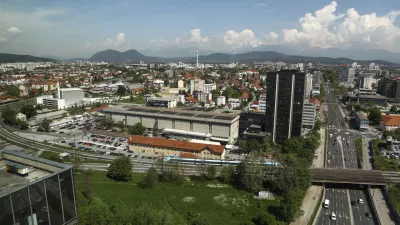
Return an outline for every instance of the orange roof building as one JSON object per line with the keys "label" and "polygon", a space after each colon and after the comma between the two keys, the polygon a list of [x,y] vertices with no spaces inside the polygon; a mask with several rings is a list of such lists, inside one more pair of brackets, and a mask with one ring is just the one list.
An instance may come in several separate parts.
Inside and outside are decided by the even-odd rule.
{"label": "orange roof building", "polygon": [[225,154],[225,150],[223,145],[217,145],[198,143],[182,141],[170,140],[165,139],[148,137],[138,136],[131,136],[128,141],[129,145],[129,150],[134,151],[140,151],[144,153],[155,155],[161,154],[165,156],[179,156],[192,158],[217,159],[223,159]]}
{"label": "orange roof building", "polygon": [[382,120],[380,124],[380,129],[383,130],[392,130],[398,128],[400,128],[400,115],[382,115]]}

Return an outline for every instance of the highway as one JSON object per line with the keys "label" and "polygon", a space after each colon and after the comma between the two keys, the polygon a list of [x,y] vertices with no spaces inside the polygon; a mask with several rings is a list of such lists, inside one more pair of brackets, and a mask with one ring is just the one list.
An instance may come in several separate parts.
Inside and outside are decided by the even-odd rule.
{"label": "highway", "polygon": [[[345,120],[340,112],[339,105],[333,91],[325,84],[325,98],[324,100],[328,108],[327,135],[326,157],[325,168],[359,169],[358,155],[354,143],[355,136],[353,131],[346,128],[345,125]],[[358,225],[377,224],[375,220],[366,216],[366,212],[373,214],[373,212],[370,208],[364,191],[363,189],[351,189],[339,188],[338,185],[331,185],[327,184],[325,190],[325,199],[330,199],[330,204],[329,208],[323,208],[317,219],[317,224],[328,225],[332,224],[349,225]],[[353,207],[352,202],[357,202],[357,199],[363,199],[364,204],[356,203]],[[336,215],[336,221],[333,221],[330,216],[333,211]],[[377,215],[372,215],[375,219]]]}

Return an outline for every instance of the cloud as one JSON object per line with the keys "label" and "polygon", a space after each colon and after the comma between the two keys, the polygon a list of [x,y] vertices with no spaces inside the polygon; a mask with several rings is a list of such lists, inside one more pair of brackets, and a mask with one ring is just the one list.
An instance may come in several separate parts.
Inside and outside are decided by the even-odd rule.
{"label": "cloud", "polygon": [[178,44],[182,41],[181,40],[180,38],[176,38],[174,42],[177,44]]}
{"label": "cloud", "polygon": [[256,8],[260,8],[267,7],[267,4],[263,3],[257,3],[253,6]]}
{"label": "cloud", "polygon": [[0,35],[0,43],[4,43],[8,41],[8,39],[4,37],[1,37]]}
{"label": "cloud", "polygon": [[320,47],[324,48],[331,47],[361,47],[378,48],[390,50],[396,49],[400,50],[399,46],[400,42],[400,29],[394,25],[396,18],[400,15],[400,11],[392,11],[385,15],[379,16],[375,13],[361,15],[353,8],[348,9],[345,15],[336,13],[337,4],[334,0],[330,4],[315,12],[314,14],[308,13],[299,20],[300,25],[300,29],[282,29],[282,43],[292,45],[307,45],[311,47]]}
{"label": "cloud", "polygon": [[15,34],[22,32],[21,30],[16,27],[12,26],[13,27],[9,27],[7,30],[8,33]]}
{"label": "cloud", "polygon": [[117,47],[128,43],[127,42],[125,39],[125,35],[126,37],[125,33],[120,32],[116,37],[115,40],[114,40],[110,38],[108,38],[103,42],[105,46],[112,46]]}
{"label": "cloud", "polygon": [[50,9],[42,8],[38,8],[38,10],[37,8],[33,14],[34,16],[43,17],[55,16],[64,14],[67,11],[63,9]]}
{"label": "cloud", "polygon": [[193,29],[190,31],[189,38],[189,42],[198,44],[207,43],[211,40],[206,36],[205,37],[201,36],[201,34],[200,29]]}
{"label": "cloud", "polygon": [[248,29],[246,29],[238,33],[232,30],[227,30],[223,36],[224,43],[235,48],[246,46],[256,47],[257,46],[262,43],[257,39],[257,38],[252,30]]}
{"label": "cloud", "polygon": [[270,42],[276,42],[279,36],[274,32],[269,32],[269,34],[267,36],[267,41]]}

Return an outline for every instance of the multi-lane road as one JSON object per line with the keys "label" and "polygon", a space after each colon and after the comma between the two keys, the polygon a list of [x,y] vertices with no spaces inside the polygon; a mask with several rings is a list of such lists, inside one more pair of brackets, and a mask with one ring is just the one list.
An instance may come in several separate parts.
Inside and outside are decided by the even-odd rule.
{"label": "multi-lane road", "polygon": [[[330,204],[329,208],[323,208],[318,218],[317,224],[330,225],[330,224],[351,225],[360,225],[377,224],[375,220],[376,218],[367,201],[364,189],[362,187],[353,189],[343,188],[337,185],[327,185],[325,189],[325,199],[330,199]],[[325,167],[330,168],[359,169],[359,160],[357,151],[354,144],[354,140],[356,136],[353,131],[346,128],[344,119],[341,113],[337,99],[327,85],[325,87],[325,102],[328,108],[327,133],[327,143]],[[336,215],[336,221],[332,220],[331,215],[333,211]],[[366,216],[367,213],[372,214],[373,219]],[[363,203],[358,202],[359,199],[363,199]]]}

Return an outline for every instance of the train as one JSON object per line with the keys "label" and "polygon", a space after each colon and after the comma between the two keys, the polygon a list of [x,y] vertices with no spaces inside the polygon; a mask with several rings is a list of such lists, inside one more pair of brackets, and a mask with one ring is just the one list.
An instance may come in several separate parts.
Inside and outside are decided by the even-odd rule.
{"label": "train", "polygon": [[7,162],[6,165],[6,171],[10,173],[13,173],[17,175],[23,176],[27,176],[29,172],[28,167],[23,165],[11,162]]}
{"label": "train", "polygon": [[[164,156],[164,162],[177,162],[186,163],[201,164],[220,165],[231,165],[236,166],[240,164],[242,162],[238,160],[211,160],[205,159],[189,158],[185,158],[178,156]],[[265,165],[268,166],[276,166],[281,165],[277,162],[265,162]]]}

